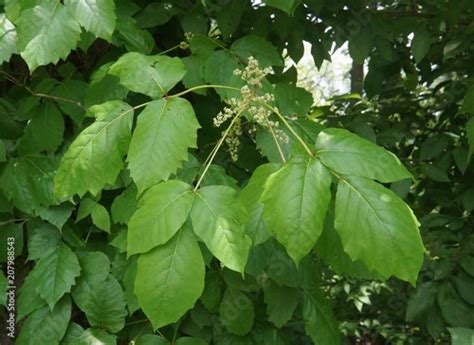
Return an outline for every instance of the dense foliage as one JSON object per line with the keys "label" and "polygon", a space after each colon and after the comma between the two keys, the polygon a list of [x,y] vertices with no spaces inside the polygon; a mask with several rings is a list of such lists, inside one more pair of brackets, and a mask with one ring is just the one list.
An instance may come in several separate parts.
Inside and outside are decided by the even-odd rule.
{"label": "dense foliage", "polygon": [[[242,0],[175,0],[156,2],[121,0],[3,0],[0,18],[1,97],[0,102],[0,261],[5,272],[0,275],[1,297],[18,288],[17,297],[0,299],[5,308],[0,316],[7,326],[14,301],[16,344],[163,344],[190,345],[262,344],[417,343],[448,342],[468,345],[474,337],[474,253],[473,242],[474,177],[471,156],[474,145],[474,87],[472,83],[472,1],[267,0],[262,3]],[[304,53],[303,40],[312,43],[312,54],[318,66],[347,41],[354,64],[368,63],[362,94],[341,95],[324,106],[314,106],[310,92],[296,86],[296,68],[285,68],[287,59],[299,60]],[[2,328],[2,343],[11,340]]]}

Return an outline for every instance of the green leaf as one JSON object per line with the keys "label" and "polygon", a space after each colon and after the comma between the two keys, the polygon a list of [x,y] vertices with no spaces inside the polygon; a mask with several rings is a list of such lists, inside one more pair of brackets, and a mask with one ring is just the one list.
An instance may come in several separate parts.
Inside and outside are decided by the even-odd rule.
{"label": "green leaf", "polygon": [[414,58],[416,63],[420,63],[429,51],[431,47],[431,35],[429,31],[425,28],[421,28],[420,30],[415,31],[413,40],[411,46],[413,53]]}
{"label": "green leaf", "polygon": [[428,281],[418,286],[416,292],[408,301],[406,311],[406,319],[408,322],[419,321],[426,319],[436,306],[436,297],[438,286],[431,281]]}
{"label": "green leaf", "polygon": [[231,50],[243,59],[247,59],[251,56],[258,60],[260,67],[274,66],[283,66],[283,61],[275,46],[273,46],[270,42],[259,36],[253,35],[249,35],[238,39],[231,45]]}
{"label": "green leaf", "polygon": [[134,293],[134,285],[136,277],[137,267],[137,259],[131,259],[122,279],[122,283],[124,290],[124,295],[126,300],[127,306],[129,312],[129,316],[139,309],[138,300]]}
{"label": "green leaf", "polygon": [[52,250],[56,250],[60,242],[61,236],[58,230],[52,227],[45,224],[34,230],[33,236],[31,233],[28,242],[28,260],[36,260],[48,254]]}
{"label": "green leaf", "polygon": [[171,89],[183,78],[186,73],[184,65],[179,58],[174,58],[162,55],[148,56],[135,52],[131,52],[120,57],[110,68],[108,73],[117,77],[120,79],[120,83],[132,91],[142,93],[153,98],[159,98],[166,94]]}
{"label": "green leaf", "polygon": [[474,85],[471,85],[471,86],[467,88],[463,101],[462,108],[463,111],[469,113],[470,115],[474,115]]}
{"label": "green leaf", "polygon": [[26,321],[22,325],[21,330],[15,343],[19,345],[45,345],[58,344],[65,334],[71,315],[71,303],[69,297],[66,297],[57,303],[55,307],[51,311],[47,306],[32,313]]}
{"label": "green leaf", "polygon": [[279,109],[281,113],[289,117],[298,116],[305,117],[308,113],[314,102],[313,98],[311,93],[307,91],[303,88],[297,87],[291,84],[285,83],[278,83],[275,87],[274,95]]}
{"label": "green leaf", "polygon": [[232,34],[236,31],[241,21],[242,16],[245,10],[247,3],[244,1],[234,0],[230,0],[217,14],[216,20],[219,28],[224,38],[226,39],[230,38]]}
{"label": "green leaf", "polygon": [[419,223],[410,208],[390,190],[377,183],[367,179],[353,176],[345,176],[339,182],[336,196],[335,217],[335,228],[341,238],[344,249],[353,260],[360,260],[371,270],[375,270],[385,278],[395,276],[401,279],[415,284],[423,261],[424,248],[418,229]]}
{"label": "green leaf", "polygon": [[456,328],[448,328],[449,332],[451,336],[452,345],[470,345],[474,344],[474,329],[471,329],[459,327],[454,327]]}
{"label": "green leaf", "polygon": [[468,141],[469,147],[469,152],[470,156],[473,152],[474,154],[474,117],[471,117],[468,121],[466,125],[466,133]]}
{"label": "green leaf", "polygon": [[64,225],[70,217],[74,208],[74,206],[70,203],[61,203],[63,204],[46,207],[41,206],[36,210],[36,214],[42,219],[48,222],[53,225],[61,231]]}
{"label": "green leaf", "polygon": [[437,301],[445,321],[452,326],[459,327],[474,328],[474,307],[466,303],[459,297],[451,283],[445,282],[438,288]]}
{"label": "green leaf", "polygon": [[84,331],[84,329],[78,324],[74,322],[70,322],[68,326],[65,334],[62,340],[61,341],[60,345],[66,345],[70,343],[81,336]]}
{"label": "green leaf", "polygon": [[273,283],[272,283],[264,288],[264,300],[267,306],[268,320],[280,328],[291,319],[298,302],[298,296],[295,289],[287,287],[283,287]]}
{"label": "green leaf", "polygon": [[70,292],[72,286],[75,282],[75,278],[80,275],[81,268],[76,256],[67,245],[61,243],[56,249],[40,259],[31,273],[37,284],[35,288],[36,292],[46,301],[51,309],[52,309],[65,293]]}
{"label": "green leaf", "polygon": [[372,31],[367,27],[360,29],[354,34],[350,36],[349,41],[349,51],[350,55],[354,61],[358,64],[363,64],[365,60],[370,54],[372,50],[373,44],[372,35]]}
{"label": "green leaf", "polygon": [[115,198],[112,204],[111,209],[111,214],[113,222],[116,223],[127,224],[137,208],[137,190],[136,185],[132,184],[121,194]]}
{"label": "green leaf", "polygon": [[86,91],[89,86],[89,84],[81,80],[65,80],[55,87],[53,91],[54,96],[75,101],[76,103],[69,102],[65,101],[57,100],[57,103],[62,112],[68,115],[76,124],[80,124],[83,119],[85,114],[85,110],[80,106],[84,101]]}
{"label": "green leaf", "polygon": [[98,228],[106,232],[110,233],[110,218],[107,209],[102,205],[91,199],[87,198],[82,200],[79,209],[77,213],[76,222],[90,215],[92,219],[93,224]]}
{"label": "green leaf", "polygon": [[115,28],[116,17],[115,12],[115,5],[114,0],[66,0],[65,4],[78,23],[88,31],[92,33],[97,37],[110,41]]}
{"label": "green leaf", "polygon": [[0,64],[10,59],[11,55],[17,53],[17,33],[15,27],[11,21],[7,17],[4,13],[0,13]]}
{"label": "green leaf", "polygon": [[240,336],[247,334],[251,329],[253,325],[255,316],[254,307],[252,301],[243,293],[237,289],[227,288],[220,305],[219,312],[220,321],[229,332]]}
{"label": "green leaf", "polygon": [[337,322],[335,318],[330,304],[319,289],[315,288],[308,290],[304,290],[303,301],[304,299],[303,310],[303,318],[305,321],[305,329],[315,343],[316,344],[340,344],[341,339]]}
{"label": "green leaf", "polygon": [[135,340],[135,345],[168,345],[168,342],[164,339],[163,338],[153,334],[146,334],[141,336]]}
{"label": "green leaf", "polygon": [[87,310],[90,299],[94,293],[94,288],[106,280],[110,272],[110,262],[107,256],[101,252],[89,252],[80,257],[81,274],[72,290],[72,296],[77,306],[84,312]]}
{"label": "green leaf", "polygon": [[264,3],[269,6],[282,10],[290,16],[292,16],[296,8],[301,2],[301,0],[264,0]]}
{"label": "green leaf", "polygon": [[[203,72],[204,78],[208,83],[212,84],[229,86],[239,88],[243,86],[244,82],[237,76],[233,73],[239,66],[237,59],[229,52],[221,50],[212,53],[207,59],[203,68]],[[222,99],[226,100],[235,97],[240,97],[240,91],[220,88],[217,88],[216,91]],[[215,67],[219,65],[219,73],[216,73]]]}
{"label": "green leaf", "polygon": [[99,329],[90,328],[86,330],[77,338],[73,341],[67,344],[68,345],[115,345],[117,344],[116,340],[116,336],[111,335],[104,331]]}
{"label": "green leaf", "polygon": [[3,140],[0,140],[0,162],[5,162],[7,160],[6,157],[6,149],[5,144]]}
{"label": "green leaf", "polygon": [[17,24],[18,40],[18,47],[22,57],[28,65],[30,72],[32,72],[39,66],[46,65],[50,63],[56,63],[61,59],[66,59],[71,50],[75,48],[80,38],[81,29],[79,25],[70,14],[69,9],[60,3],[42,4],[22,12]]}
{"label": "green leaf", "polygon": [[474,289],[471,288],[474,286],[474,278],[470,276],[462,271],[460,271],[452,280],[455,287],[459,295],[469,304],[474,305]]}
{"label": "green leaf", "polygon": [[375,179],[383,183],[396,181],[408,178],[412,178],[412,176],[394,154],[346,130],[340,129],[332,128],[321,131],[317,137],[316,146],[317,151],[316,155],[321,162],[325,165],[339,173]]}
{"label": "green leaf", "polygon": [[116,333],[124,327],[127,314],[125,299],[122,288],[117,280],[110,275],[107,279],[93,286],[92,292],[84,310],[87,318],[91,326],[105,329],[113,333]]}
{"label": "green leaf", "polygon": [[215,257],[219,259],[226,267],[239,272],[243,272],[246,263],[251,242],[250,238],[245,234],[244,224],[247,217],[245,208],[237,197],[237,193],[233,188],[222,186],[208,186],[200,189],[196,195],[193,207],[191,211],[191,218],[194,231],[206,245]]}
{"label": "green leaf", "polygon": [[33,156],[10,159],[4,170],[0,186],[3,190],[8,199],[13,201],[14,205],[19,209],[30,214],[37,210],[43,206],[48,206],[55,203],[56,201],[53,195],[53,182],[54,174],[57,168],[57,160],[46,156],[35,155]]}
{"label": "green leaf", "polygon": [[0,304],[1,306],[5,306],[6,305],[7,297],[7,289],[8,283],[3,271],[0,271]]}
{"label": "green leaf", "polygon": [[55,194],[61,197],[69,197],[75,194],[83,195],[88,191],[95,195],[108,183],[113,184],[123,166],[123,158],[128,148],[133,118],[133,108],[121,101],[112,101],[99,105],[93,106],[88,110],[97,118],[94,123],[82,131],[69,147],[63,157],[55,179]]}
{"label": "green leaf", "polygon": [[118,16],[116,24],[116,28],[118,32],[120,38],[123,42],[125,46],[128,51],[136,52],[144,54],[148,54],[152,51],[155,44],[153,37],[147,30],[141,30],[138,25],[136,21],[132,18],[127,16]]}
{"label": "green leaf", "polygon": [[328,211],[325,221],[324,229],[314,248],[314,252],[328,265],[338,274],[344,274],[352,277],[366,279],[380,279],[380,276],[374,272],[370,271],[360,260],[353,261],[349,255],[345,251],[340,237],[334,228],[334,207],[332,206]]}
{"label": "green leaf", "polygon": [[208,343],[202,339],[198,338],[186,337],[181,337],[183,338],[179,338],[176,342],[176,345],[207,345]]}
{"label": "green leaf", "polygon": [[188,227],[184,227],[167,243],[139,256],[137,264],[137,272],[135,284],[135,292],[140,306],[153,325],[154,329],[176,322],[185,312],[193,306],[203,291],[205,271],[204,261],[198,243]]}
{"label": "green leaf", "polygon": [[261,199],[264,204],[264,217],[279,242],[284,245],[291,258],[297,263],[312,250],[323,229],[324,221],[331,196],[330,189],[331,177],[327,169],[316,159],[307,159],[297,156],[288,161],[283,167],[268,178]]}
{"label": "green leaf", "polygon": [[38,294],[35,289],[37,284],[36,279],[33,274],[30,273],[25,279],[19,291],[17,303],[17,320],[21,320],[26,316],[39,309],[47,305],[46,301],[43,300]]}
{"label": "green leaf", "polygon": [[188,217],[194,201],[194,194],[191,186],[183,182],[176,180],[171,180],[154,186],[147,190],[140,199],[137,211],[133,215],[128,224],[128,240],[127,251],[129,256],[138,253],[144,253],[157,246],[164,244],[170,240],[184,223]]}
{"label": "green leaf", "polygon": [[191,105],[187,100],[180,98],[152,101],[140,115],[137,122],[137,127],[134,131],[127,160],[129,163],[130,175],[137,185],[139,193],[151,186],[163,180],[167,180],[180,166],[182,161],[186,160],[188,156],[188,148],[195,148],[197,143],[197,129],[200,127]]}
{"label": "green leaf", "polygon": [[254,246],[264,242],[273,236],[272,234],[265,219],[264,220],[263,213],[264,205],[260,202],[260,198],[263,192],[265,184],[271,174],[278,170],[279,166],[277,164],[270,163],[259,166],[254,172],[248,183],[238,196],[246,208],[249,215],[249,220],[246,224],[246,233],[252,240]]}
{"label": "green leaf", "polygon": [[15,251],[14,256],[16,257],[20,256],[23,250],[23,228],[22,224],[16,223],[7,222],[7,224],[2,224],[0,227],[0,263],[9,261],[9,248],[13,243]]}

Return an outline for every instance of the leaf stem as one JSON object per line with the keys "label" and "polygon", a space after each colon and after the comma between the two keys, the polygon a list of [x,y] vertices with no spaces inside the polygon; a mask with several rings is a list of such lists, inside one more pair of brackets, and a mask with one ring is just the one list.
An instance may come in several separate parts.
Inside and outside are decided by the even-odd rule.
{"label": "leaf stem", "polygon": [[202,89],[210,88],[214,88],[217,89],[217,88],[224,89],[228,89],[238,91],[240,91],[240,89],[235,87],[223,85],[213,84],[206,85],[208,84],[204,85],[199,85],[188,89],[173,95],[165,96],[168,98],[170,98],[179,97],[195,90]]}
{"label": "leaf stem", "polygon": [[269,109],[277,115],[283,123],[304,148],[311,157],[313,157],[314,153],[312,152],[304,141],[295,131],[287,121],[284,116],[280,113],[278,109],[269,105],[265,103],[262,104]]}
{"label": "leaf stem", "polygon": [[179,44],[177,45],[176,45],[170,48],[158,53],[157,55],[164,55],[181,47],[180,46]]}
{"label": "leaf stem", "polygon": [[206,159],[207,163],[193,190],[196,191],[199,187],[202,181],[219,150],[234,124],[235,124],[237,120],[240,116],[242,112],[242,111],[238,113],[237,113],[235,117],[234,117],[229,125],[218,142],[215,148],[212,150],[210,155],[208,159]]}
{"label": "leaf stem", "polygon": [[75,100],[47,94],[41,93],[37,93],[29,87],[14,77],[7,73],[3,71],[0,71],[0,72],[5,78],[7,80],[23,88],[29,92],[32,96],[37,97],[55,100],[56,101],[60,101],[70,103],[75,105],[79,107],[85,111],[86,107],[79,101]]}

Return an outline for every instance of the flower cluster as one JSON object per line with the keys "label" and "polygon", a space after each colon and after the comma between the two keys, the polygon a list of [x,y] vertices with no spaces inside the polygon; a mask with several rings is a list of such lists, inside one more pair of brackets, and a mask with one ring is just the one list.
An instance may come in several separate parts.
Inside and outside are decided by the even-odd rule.
{"label": "flower cluster", "polygon": [[[279,129],[279,122],[271,119],[272,112],[269,108],[269,104],[274,101],[274,96],[269,93],[262,93],[261,90],[263,86],[262,82],[265,78],[271,72],[271,68],[261,68],[257,60],[253,57],[249,57],[247,66],[243,69],[235,69],[234,75],[239,76],[246,84],[240,90],[240,98],[232,98],[228,100],[228,106],[223,109],[213,120],[215,126],[219,127],[228,120],[241,115],[246,114],[255,123],[274,133],[277,139],[286,143],[289,139],[285,132]],[[240,142],[239,136],[242,134],[241,121],[237,120],[233,125],[233,127],[227,134],[225,141],[228,147],[231,157],[234,161],[238,159],[237,153]]]}

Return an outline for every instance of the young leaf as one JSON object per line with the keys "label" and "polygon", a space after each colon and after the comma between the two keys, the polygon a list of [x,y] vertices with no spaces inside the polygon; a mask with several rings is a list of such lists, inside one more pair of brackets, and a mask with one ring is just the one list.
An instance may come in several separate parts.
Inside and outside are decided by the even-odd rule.
{"label": "young leaf", "polygon": [[245,234],[244,224],[247,216],[245,208],[237,197],[237,193],[234,189],[224,186],[209,186],[201,188],[196,195],[193,207],[191,211],[191,218],[194,231],[206,245],[215,257],[217,257],[226,267],[239,272],[243,272],[246,263],[251,242],[250,238]]}
{"label": "young leaf", "polygon": [[35,290],[48,304],[51,309],[52,309],[65,293],[70,292],[72,286],[75,282],[75,278],[79,276],[81,269],[78,260],[76,256],[67,245],[61,243],[56,249],[40,259],[31,273],[36,284]]}
{"label": "young leaf", "polygon": [[264,204],[264,217],[279,242],[284,245],[291,258],[297,263],[311,251],[322,231],[327,210],[331,195],[330,191],[331,177],[328,170],[316,159],[305,159],[297,155],[289,161],[279,170],[270,176],[266,184],[261,199]]}
{"label": "young leaf", "polygon": [[129,256],[138,253],[144,253],[157,246],[164,244],[171,239],[187,219],[194,200],[194,194],[191,186],[183,182],[176,180],[171,180],[154,186],[147,190],[140,199],[137,211],[133,215],[128,224],[128,240],[127,251]]}
{"label": "young leaf", "polygon": [[342,129],[330,128],[319,133],[316,143],[316,155],[321,161],[325,165],[337,172],[343,174],[352,175],[374,179],[384,183],[397,181],[407,178],[412,178],[412,176],[394,154],[346,130]]}
{"label": "young leaf", "polygon": [[123,157],[126,153],[129,143],[133,118],[133,108],[121,101],[111,101],[100,105],[92,106],[89,111],[97,118],[94,123],[82,131],[69,147],[63,157],[55,179],[55,194],[61,197],[69,197],[75,194],[83,195],[88,191],[95,195],[108,183],[113,184],[123,166]]}
{"label": "young leaf", "polygon": [[109,69],[109,73],[119,78],[122,85],[126,86],[129,90],[147,95],[153,98],[159,98],[163,96],[181,80],[186,73],[184,65],[179,58],[173,58],[166,56],[148,56],[135,52],[131,52],[120,57]]}
{"label": "young leaf", "polygon": [[115,5],[114,0],[66,0],[65,4],[69,9],[76,20],[82,26],[88,31],[92,33],[97,37],[110,41],[115,28],[116,17],[115,12]]}
{"label": "young leaf", "polygon": [[316,344],[340,344],[341,340],[337,322],[335,318],[329,302],[320,290],[316,288],[309,290],[304,290],[303,299],[304,299],[303,312],[303,318],[305,321],[305,329],[315,343]]}
{"label": "young leaf", "polygon": [[219,310],[219,315],[221,322],[229,332],[241,336],[247,334],[251,329],[253,325],[255,317],[254,306],[251,300],[243,293],[237,289],[227,288],[224,294]]}
{"label": "young leaf", "polygon": [[385,278],[395,276],[401,279],[415,284],[417,276],[423,262],[424,250],[418,228],[419,224],[410,208],[390,190],[375,182],[368,179],[352,176],[345,176],[339,182],[336,196],[335,213],[335,228],[341,239],[344,249],[353,260],[360,260],[371,270],[375,270]]}
{"label": "young leaf", "polygon": [[175,173],[177,169],[188,156],[188,148],[196,148],[198,123],[191,105],[187,100],[180,98],[152,101],[139,116],[136,128],[133,135],[127,160],[129,163],[130,175],[137,185],[140,194],[147,188],[163,180],[167,180],[171,174]]}
{"label": "young leaf", "polygon": [[31,73],[39,66],[46,65],[50,63],[56,63],[61,59],[65,59],[73,48],[74,49],[80,38],[81,29],[79,25],[70,14],[69,9],[60,3],[45,3],[23,11],[17,23],[18,41],[18,47],[22,57],[27,63]]}
{"label": "young leaf", "polygon": [[204,287],[205,267],[200,248],[194,236],[189,228],[185,226],[167,243],[139,256],[137,263],[137,271],[135,285],[135,292],[140,306],[153,325],[154,329],[176,322],[188,309],[192,308],[196,301],[202,293]]}
{"label": "young leaf", "polygon": [[22,345],[45,345],[58,344],[66,332],[71,316],[71,303],[70,298],[67,296],[56,304],[53,310],[46,306],[32,313],[29,317],[23,324],[15,344]]}

